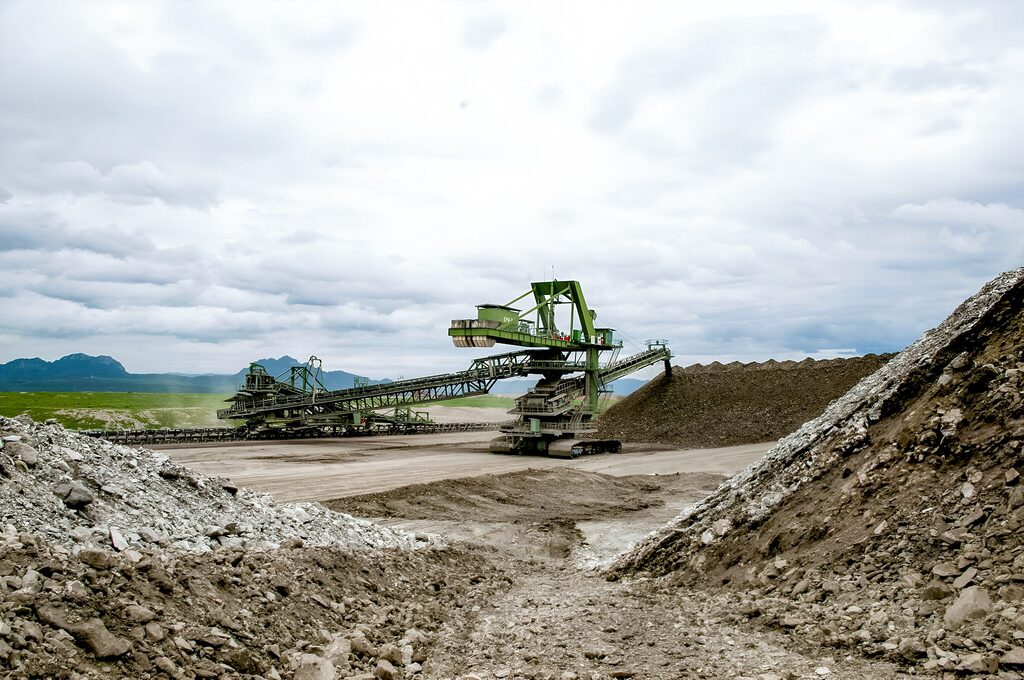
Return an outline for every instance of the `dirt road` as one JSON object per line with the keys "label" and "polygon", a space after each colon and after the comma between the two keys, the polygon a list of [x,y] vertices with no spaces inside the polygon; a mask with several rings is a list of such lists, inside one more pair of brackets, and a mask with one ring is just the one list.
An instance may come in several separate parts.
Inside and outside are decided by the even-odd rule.
{"label": "dirt road", "polygon": [[742,469],[761,456],[774,442],[714,449],[673,450],[653,445],[628,445],[622,454],[590,456],[571,461],[537,456],[498,455],[487,452],[487,444],[496,432],[460,432],[427,435],[391,436],[261,443],[237,442],[188,447],[166,447],[165,452],[178,462],[205,473],[229,478],[237,484],[269,493],[284,501],[311,500],[318,501],[384,491],[402,486],[486,474],[495,474],[531,469],[571,468],[614,475],[670,474],[677,472],[711,472],[730,475]]}

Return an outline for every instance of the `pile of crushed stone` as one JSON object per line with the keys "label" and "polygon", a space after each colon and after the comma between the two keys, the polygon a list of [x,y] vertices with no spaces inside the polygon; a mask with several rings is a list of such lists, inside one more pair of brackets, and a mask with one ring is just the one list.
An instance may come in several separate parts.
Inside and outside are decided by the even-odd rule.
{"label": "pile of crushed stone", "polygon": [[617,562],[611,576],[640,573],[665,576],[680,585],[722,586],[736,593],[737,616],[789,632],[798,640],[812,640],[930,671],[1001,673],[1000,677],[1020,678],[1024,669],[1024,485],[1024,268],[998,276],[949,317],[753,464]]}
{"label": "pile of crushed stone", "polygon": [[111,550],[83,549],[74,553],[44,536],[21,533],[17,538],[0,537],[0,677],[81,680],[99,678],[207,678],[265,680],[329,680],[340,678],[393,680],[429,676],[435,642],[461,626],[466,612],[483,607],[507,583],[481,554],[456,547],[374,551],[322,547],[267,550],[222,549],[206,553],[183,553],[142,548],[138,559]]}
{"label": "pile of crushed stone", "polygon": [[778,361],[698,365],[674,367],[671,376],[660,375],[642,388],[614,405],[598,419],[599,437],[632,442],[657,442],[685,448],[720,447],[776,440],[792,432],[805,422],[817,416],[833,400],[843,395],[861,379],[874,372],[893,356],[869,354],[862,357],[825,360]]}
{"label": "pile of crushed stone", "polygon": [[388,680],[429,674],[432,640],[461,625],[463,611],[478,610],[508,583],[484,553],[449,545],[436,537],[412,536],[309,503],[278,504],[271,498],[192,471],[153,451],[120,446],[72,433],[53,423],[39,424],[22,417],[0,421],[0,676],[15,678],[232,678],[314,680],[348,677]]}
{"label": "pile of crushed stone", "polygon": [[23,532],[45,535],[49,541],[70,547],[104,547],[137,554],[139,549],[157,547],[183,552],[202,552],[217,548],[274,548],[282,545],[337,546],[353,548],[415,548],[418,542],[414,536],[331,511],[316,503],[278,503],[269,495],[237,488],[226,480],[208,477],[170,461],[165,455],[145,449],[122,446],[71,432],[54,423],[39,424],[24,416],[12,419],[0,417],[0,525],[9,538]]}

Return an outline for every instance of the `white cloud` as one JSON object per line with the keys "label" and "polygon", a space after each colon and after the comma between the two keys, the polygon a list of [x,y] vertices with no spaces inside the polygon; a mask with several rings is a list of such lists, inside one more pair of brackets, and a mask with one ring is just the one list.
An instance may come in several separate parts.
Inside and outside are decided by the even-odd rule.
{"label": "white cloud", "polygon": [[688,6],[668,2],[596,7],[591,3],[381,3],[369,5],[132,3],[111,1],[86,5],[27,1],[0,3],[0,304],[14,321],[0,333],[0,361],[28,354],[85,351],[115,355],[133,370],[225,371],[267,354],[318,354],[336,367],[381,377],[462,368],[471,356],[452,347],[445,333],[449,319],[469,315],[477,303],[509,300],[554,267],[559,278],[579,278],[602,318],[635,338],[669,337],[680,356],[743,360],[900,349],[996,272],[1022,263],[1024,194],[1019,181],[1024,154],[1022,16],[1014,5],[792,1]]}

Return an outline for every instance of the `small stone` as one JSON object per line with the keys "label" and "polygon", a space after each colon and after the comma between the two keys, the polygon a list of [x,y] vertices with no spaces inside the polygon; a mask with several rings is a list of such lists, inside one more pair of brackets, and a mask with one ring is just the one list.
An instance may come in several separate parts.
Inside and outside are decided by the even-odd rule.
{"label": "small stone", "polygon": [[914,638],[904,638],[900,640],[898,648],[900,655],[909,660],[927,656],[927,651],[925,646],[921,640]]}
{"label": "small stone", "polygon": [[941,577],[953,577],[961,575],[961,570],[951,563],[944,562],[938,564],[933,567],[932,572],[935,575]]}
{"label": "small stone", "polygon": [[27,466],[31,468],[37,465],[39,461],[39,456],[37,450],[25,443],[18,441],[6,443],[3,450],[12,456],[17,458]]}
{"label": "small stone", "polygon": [[396,665],[400,665],[402,662],[402,657],[400,648],[396,645],[392,643],[388,643],[380,647],[378,654],[379,658],[386,660]]}
{"label": "small stone", "polygon": [[986,517],[986,513],[982,510],[978,509],[961,518],[960,522],[964,527],[968,527],[981,521]]}
{"label": "small stone", "polygon": [[947,585],[939,581],[930,581],[920,592],[920,596],[922,600],[929,601],[941,600],[951,596],[954,592]]}
{"label": "small stone", "polygon": [[151,610],[145,607],[138,605],[131,605],[125,609],[125,617],[134,622],[141,624],[145,624],[151,622],[156,618],[156,614]]}
{"label": "small stone", "polygon": [[68,632],[81,644],[91,651],[99,659],[105,659],[119,657],[129,652],[131,648],[129,643],[125,640],[115,636],[107,630],[101,619],[93,618],[78,624],[73,624],[67,628]]}
{"label": "small stone", "polygon": [[374,676],[380,680],[395,680],[399,677],[397,669],[388,661],[380,658],[374,670]]}
{"label": "small stone", "polygon": [[826,676],[831,674],[832,672],[828,667],[824,666],[820,666],[815,668],[815,674],[822,676]]}
{"label": "small stone", "polygon": [[168,657],[161,656],[154,660],[153,663],[158,669],[172,678],[177,676],[178,670],[173,662]]}
{"label": "small stone", "polygon": [[368,641],[364,635],[363,634],[353,635],[350,639],[351,650],[353,654],[368,657],[378,657],[377,649],[373,644]]}
{"label": "small stone", "polygon": [[1000,665],[1012,669],[1024,669],[1024,647],[1017,647],[1005,653],[999,660]]}
{"label": "small stone", "polygon": [[984,655],[979,653],[974,653],[963,656],[960,663],[956,668],[956,670],[970,673],[987,674],[995,673],[998,669],[998,660],[993,656]]}
{"label": "small stone", "polygon": [[978,574],[978,570],[974,567],[970,567],[960,576],[953,581],[953,587],[959,590],[967,586],[974,578]]}
{"label": "small stone", "polygon": [[97,569],[108,569],[114,566],[118,563],[117,557],[108,551],[100,549],[82,549],[78,555],[79,559],[84,563]]}
{"label": "small stone", "polygon": [[72,509],[79,509],[86,506],[94,500],[92,493],[81,483],[77,481],[73,481],[65,484],[61,484],[54,488],[54,492],[64,501],[65,506]]}
{"label": "small stone", "polygon": [[128,548],[128,543],[126,539],[116,527],[111,526],[109,530],[109,534],[112,546],[119,552]]}
{"label": "small stone", "polygon": [[161,642],[165,637],[164,629],[158,623],[152,622],[145,624],[144,629],[146,634],[152,641]]}
{"label": "small stone", "polygon": [[956,630],[968,620],[982,618],[992,610],[992,601],[987,591],[979,586],[972,586],[963,590],[957,600],[946,609],[944,620],[947,630]]}
{"label": "small stone", "polygon": [[352,647],[351,643],[347,638],[340,636],[335,636],[324,650],[324,656],[332,662],[336,668],[348,668],[349,664],[349,657],[352,651]]}
{"label": "small stone", "polygon": [[327,659],[311,654],[303,654],[299,658],[297,667],[293,676],[294,680],[335,680],[337,674],[333,664]]}
{"label": "small stone", "polygon": [[1009,602],[1017,602],[1024,601],[1024,587],[1014,584],[1001,587],[999,591],[1000,599]]}
{"label": "small stone", "polygon": [[1011,468],[1005,472],[1004,476],[1005,484],[1009,486],[1010,485],[1014,485],[1018,483],[1020,478],[1020,475],[1016,469]]}
{"label": "small stone", "polygon": [[962,496],[966,499],[972,498],[976,495],[976,491],[975,487],[970,481],[962,483],[961,490]]}

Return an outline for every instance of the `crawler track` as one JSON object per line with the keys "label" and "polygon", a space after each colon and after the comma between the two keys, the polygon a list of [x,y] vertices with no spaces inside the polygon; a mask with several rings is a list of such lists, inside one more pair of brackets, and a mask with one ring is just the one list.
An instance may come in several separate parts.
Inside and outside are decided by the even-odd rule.
{"label": "crawler track", "polygon": [[296,430],[271,430],[253,431],[243,427],[171,429],[97,430],[82,431],[84,435],[105,439],[114,443],[130,445],[150,445],[252,440],[257,441],[273,440],[409,434],[424,434],[445,432],[497,430],[501,423],[496,422],[470,423],[379,423],[359,428],[327,428]]}

